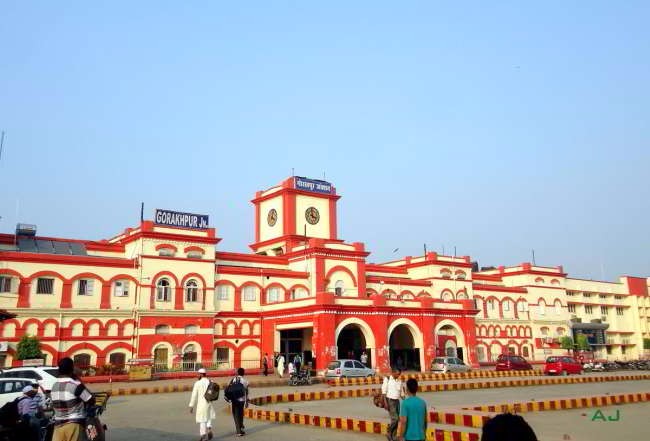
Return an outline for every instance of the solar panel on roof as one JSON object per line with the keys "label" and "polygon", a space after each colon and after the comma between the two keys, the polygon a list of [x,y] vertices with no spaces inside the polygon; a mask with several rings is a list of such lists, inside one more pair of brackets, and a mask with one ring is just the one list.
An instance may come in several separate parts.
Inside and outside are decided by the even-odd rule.
{"label": "solar panel on roof", "polygon": [[38,252],[35,240],[32,238],[19,238],[18,241],[18,247],[19,251],[26,252]]}
{"label": "solar panel on roof", "polygon": [[52,241],[46,240],[41,240],[37,239],[36,241],[36,245],[39,253],[52,254],[56,253],[52,244]]}
{"label": "solar panel on roof", "polygon": [[85,245],[79,243],[73,242],[71,242],[70,245],[71,253],[74,255],[80,255],[82,256],[87,255],[86,248],[85,250]]}
{"label": "solar panel on roof", "polygon": [[55,254],[59,254],[70,255],[71,253],[70,246],[69,242],[64,242],[52,241],[53,245]]}

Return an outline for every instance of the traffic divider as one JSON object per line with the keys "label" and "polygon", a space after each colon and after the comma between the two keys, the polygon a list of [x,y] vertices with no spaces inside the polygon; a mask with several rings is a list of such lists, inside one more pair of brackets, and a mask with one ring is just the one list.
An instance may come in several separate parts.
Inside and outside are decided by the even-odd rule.
{"label": "traffic divider", "polygon": [[[469,372],[457,373],[430,373],[408,374],[400,376],[402,380],[413,378],[419,381],[434,381],[462,379],[481,378],[519,377],[526,376],[540,376],[545,374],[540,370],[516,371],[482,371],[478,370]],[[374,377],[351,378],[336,379],[328,380],[328,385],[335,387],[340,386],[381,384],[384,378],[380,376],[372,376]]]}

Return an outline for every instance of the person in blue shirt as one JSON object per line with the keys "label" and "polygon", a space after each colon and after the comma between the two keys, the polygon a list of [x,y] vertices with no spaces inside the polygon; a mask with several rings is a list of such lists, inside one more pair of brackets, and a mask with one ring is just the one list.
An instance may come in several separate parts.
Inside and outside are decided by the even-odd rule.
{"label": "person in blue shirt", "polygon": [[408,379],[406,385],[408,395],[406,399],[402,402],[399,415],[398,438],[399,441],[424,441],[426,437],[427,423],[428,416],[426,402],[422,399],[416,396],[418,389],[418,382],[414,379]]}

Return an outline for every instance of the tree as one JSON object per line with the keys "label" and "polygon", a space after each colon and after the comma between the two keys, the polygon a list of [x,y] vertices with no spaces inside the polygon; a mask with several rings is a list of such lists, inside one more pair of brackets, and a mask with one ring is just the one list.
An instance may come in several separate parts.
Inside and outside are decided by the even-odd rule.
{"label": "tree", "polygon": [[576,337],[576,345],[579,350],[590,350],[591,347],[586,336],[583,334],[578,334]]}
{"label": "tree", "polygon": [[647,349],[646,350],[650,349],[650,338],[644,338],[643,341],[643,349]]}
{"label": "tree", "polygon": [[560,347],[568,351],[574,349],[574,343],[572,337],[568,336],[564,336],[560,337]]}
{"label": "tree", "polygon": [[23,336],[17,345],[17,357],[19,360],[32,359],[39,359],[44,358],[40,348],[40,341],[37,337],[33,337],[28,335],[23,335]]}

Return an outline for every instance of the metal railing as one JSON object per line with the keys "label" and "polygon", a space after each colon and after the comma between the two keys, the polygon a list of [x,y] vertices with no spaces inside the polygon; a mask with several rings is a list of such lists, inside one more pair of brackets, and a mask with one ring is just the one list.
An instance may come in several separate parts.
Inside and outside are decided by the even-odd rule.
{"label": "metal railing", "polygon": [[237,366],[231,361],[186,361],[170,363],[158,362],[154,362],[153,367],[153,371],[157,373],[166,372],[188,372],[195,371],[201,368],[211,371],[222,371],[233,370],[241,367],[245,369],[256,369],[261,367],[261,360],[242,360]]}

